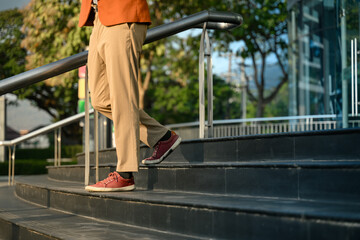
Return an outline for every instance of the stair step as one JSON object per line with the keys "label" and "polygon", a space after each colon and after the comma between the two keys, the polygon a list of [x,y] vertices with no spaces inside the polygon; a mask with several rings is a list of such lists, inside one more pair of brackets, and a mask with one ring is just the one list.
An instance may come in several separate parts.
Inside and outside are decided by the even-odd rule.
{"label": "stair step", "polygon": [[[354,143],[358,142],[360,138],[360,129],[343,129],[337,130],[307,132],[274,134],[246,136],[206,139],[187,140],[183,141],[180,145],[164,162],[169,163],[179,162],[180,163],[197,163],[220,162],[237,162],[267,160],[272,160],[276,161],[283,160],[287,161],[290,160],[315,159],[336,160],[341,159],[360,160],[360,150]],[[116,162],[116,154],[115,149],[107,149],[99,151],[99,161],[104,164]],[[140,158],[143,159],[151,155],[152,150],[145,146],[142,146],[140,152]],[[78,164],[84,164],[84,154],[78,154]],[[91,153],[91,162],[94,162],[94,155]]]}
{"label": "stair step", "polygon": [[200,239],[190,236],[158,231],[146,228],[132,226],[113,221],[98,220],[87,216],[81,216],[75,213],[69,213],[48,208],[52,206],[45,205],[39,206],[21,200],[14,195],[14,187],[0,187],[0,239],[24,239],[28,240],[63,239],[91,240],[106,239],[178,239]]}
{"label": "stair step", "polygon": [[183,233],[200,237],[223,238],[264,239],[279,239],[280,235],[286,239],[340,239],[360,239],[360,204],[354,203],[336,203],[278,198],[261,198],[236,195],[204,194],[168,191],[138,190],[132,192],[114,193],[89,193],[84,190],[84,186],[80,183],[69,183],[50,181],[44,176],[33,176],[29,177],[18,178],[16,186],[16,195],[26,200],[46,207],[108,221],[112,221],[170,232]]}
{"label": "stair step", "polygon": [[[354,160],[331,161],[309,160],[303,160],[301,161],[268,161],[221,163],[189,164],[182,164],[178,163],[168,164],[164,163],[153,166],[147,166],[141,165],[139,169],[139,173],[135,174],[136,185],[138,189],[151,190],[168,190],[182,192],[190,192],[220,194],[232,194],[245,195],[259,197],[277,197],[308,200],[313,200],[351,202],[360,202],[360,161]],[[84,182],[84,165],[73,165],[71,166],[48,167],[49,177],[56,180]],[[105,179],[110,171],[115,171],[117,165],[111,164],[100,165],[99,172],[99,179]],[[95,169],[91,168],[91,182],[95,183]]]}

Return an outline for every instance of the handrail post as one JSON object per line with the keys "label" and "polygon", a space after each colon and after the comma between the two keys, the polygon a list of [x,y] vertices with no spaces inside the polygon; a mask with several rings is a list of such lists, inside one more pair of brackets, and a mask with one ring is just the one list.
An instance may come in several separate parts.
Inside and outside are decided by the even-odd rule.
{"label": "handrail post", "polygon": [[205,96],[204,77],[205,73],[204,64],[204,40],[206,29],[207,23],[204,23],[200,42],[199,59],[199,137],[200,139],[204,138],[205,134]]}
{"label": "handrail post", "polygon": [[94,134],[95,150],[94,148],[95,156],[95,164],[96,178],[96,182],[100,181],[99,180],[99,144],[99,138],[98,134],[99,130],[99,116],[98,111],[94,110]]}
{"label": "handrail post", "polygon": [[57,149],[58,146],[57,141],[57,135],[58,133],[56,128],[54,131],[54,166],[57,166],[57,158],[58,154]]}
{"label": "handrail post", "polygon": [[351,116],[354,116],[354,40],[351,40],[351,107],[352,111],[351,112]]}
{"label": "handrail post", "polygon": [[209,37],[208,32],[205,28],[205,31],[206,52],[205,54],[207,58],[207,77],[208,93],[207,91],[208,97],[208,138],[212,138],[214,136],[213,121],[213,83],[212,64],[212,55],[210,38]]}
{"label": "handrail post", "polygon": [[85,134],[85,144],[84,148],[85,156],[85,179],[84,183],[86,186],[89,185],[90,165],[90,151],[89,147],[90,135],[89,137],[90,132],[89,131],[90,129],[89,124],[90,126],[89,111],[89,98],[88,79],[88,67],[86,64],[85,81],[85,124],[84,128]]}
{"label": "handrail post", "polygon": [[358,53],[357,46],[357,38],[355,38],[354,41],[354,53],[355,57],[354,61],[355,73],[355,78],[354,82],[355,88],[355,103],[354,101],[355,109],[355,116],[358,116],[358,79],[357,74],[358,76],[357,58]]}
{"label": "handrail post", "polygon": [[[206,55],[207,63],[207,84],[208,88],[207,90],[208,104],[207,108],[208,112],[207,137],[212,138],[214,134],[213,131],[213,83],[212,66],[211,49],[211,45],[210,40],[207,29],[207,22],[204,22],[203,29],[200,42],[199,71],[199,138],[204,138],[205,136],[205,76],[205,66],[204,68],[205,63],[204,59]],[[206,50],[204,46],[204,45],[206,44]]]}
{"label": "handrail post", "polygon": [[61,127],[59,127],[58,132],[58,157],[57,166],[60,166],[61,164],[61,143],[62,145],[61,140],[62,140],[61,137],[62,139],[61,132]]}
{"label": "handrail post", "polygon": [[14,181],[15,169],[15,155],[16,145],[13,146],[12,157],[11,155],[12,161],[12,178],[11,185],[14,185]]}
{"label": "handrail post", "polygon": [[8,164],[9,164],[8,169],[8,184],[10,187],[11,183],[11,171],[12,167],[11,152],[11,146],[8,146],[9,157]]}

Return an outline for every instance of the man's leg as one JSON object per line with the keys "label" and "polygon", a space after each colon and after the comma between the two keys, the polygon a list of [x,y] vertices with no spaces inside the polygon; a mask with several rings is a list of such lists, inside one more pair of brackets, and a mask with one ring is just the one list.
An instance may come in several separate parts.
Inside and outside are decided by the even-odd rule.
{"label": "man's leg", "polygon": [[90,39],[88,58],[88,65],[89,87],[91,95],[91,103],[94,108],[95,109],[107,117],[112,119],[112,115],[110,97],[110,91],[108,81],[106,75],[106,66],[104,61],[99,54],[98,47],[101,30],[100,22],[97,13],[94,22],[95,25],[92,32]]}
{"label": "man's leg", "polygon": [[139,111],[140,121],[140,140],[148,146],[152,148],[156,145],[156,144],[169,130],[154,119],[148,115],[145,111],[141,110]]}
{"label": "man's leg", "polygon": [[165,127],[152,118],[146,113],[142,110],[140,110],[140,140],[150,147],[154,148],[152,156],[142,160],[142,164],[157,164],[163,161],[181,142],[181,138],[173,132],[171,132]]}
{"label": "man's leg", "polygon": [[143,42],[145,37],[147,25],[134,24],[123,24],[110,27],[104,27],[99,46],[99,53],[106,63],[106,75],[108,80],[110,92],[110,98],[112,113],[112,119],[114,123],[116,148],[118,160],[116,170],[119,172],[138,172],[139,146],[139,113],[138,106],[139,102],[138,85],[138,63]]}
{"label": "man's leg", "polygon": [[[109,85],[106,73],[106,66],[103,60],[98,51],[100,49],[98,46],[98,38],[101,37],[102,27],[96,15],[95,22],[95,26],[93,32],[91,36],[89,54],[88,60],[89,70],[89,82],[93,107],[104,115],[112,120],[112,111],[110,97],[110,92]],[[169,130],[147,114],[143,110],[139,110],[140,126],[140,140],[150,147],[154,147],[166,134]]]}
{"label": "man's leg", "polygon": [[115,128],[115,137],[117,154],[118,160],[116,172],[109,174],[108,178],[94,185],[85,187],[90,191],[115,191],[130,190],[134,189],[134,183],[133,178],[129,174],[130,179],[123,179],[125,173],[138,172],[140,127],[141,131],[141,140],[150,146],[159,145],[159,140],[162,140],[169,133],[167,129],[141,110],[138,110],[138,67],[141,48],[145,37],[147,26],[139,24],[123,24],[111,27],[103,27],[96,16],[95,25],[91,39],[89,54],[89,80],[93,107],[109,118],[113,120]]}
{"label": "man's leg", "polygon": [[[111,106],[111,101],[110,92],[109,81],[107,77],[107,71],[104,56],[100,56],[100,50],[103,43],[102,41],[104,28],[101,24],[98,18],[98,15],[96,14],[95,18],[93,31],[90,40],[89,53],[88,57],[89,77],[89,86],[91,94],[92,103],[93,107],[104,115],[111,119],[113,118],[113,114]],[[95,184],[90,186],[86,186],[85,189],[89,191],[126,191],[133,190],[135,187],[133,178],[127,179],[122,178],[117,172],[109,173],[109,177]]]}

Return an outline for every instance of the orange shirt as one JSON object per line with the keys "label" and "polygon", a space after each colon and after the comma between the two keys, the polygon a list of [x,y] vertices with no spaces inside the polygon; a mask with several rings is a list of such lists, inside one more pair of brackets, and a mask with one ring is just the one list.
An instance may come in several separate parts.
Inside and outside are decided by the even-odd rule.
{"label": "orange shirt", "polygon": [[[99,19],[102,24],[106,26],[110,26],[123,23],[135,22],[140,23],[151,23],[149,9],[148,5],[146,0],[98,0],[98,9]],[[79,27],[86,26],[93,26],[94,12],[91,6],[93,0],[82,0],[80,15],[79,20]]]}

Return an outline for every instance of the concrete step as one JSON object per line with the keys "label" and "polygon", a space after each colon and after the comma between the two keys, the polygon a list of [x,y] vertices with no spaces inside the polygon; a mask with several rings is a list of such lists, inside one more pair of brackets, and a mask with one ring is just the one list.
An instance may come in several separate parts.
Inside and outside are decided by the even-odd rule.
{"label": "concrete step", "polygon": [[[306,200],[336,201],[353,203],[360,202],[360,161],[340,160],[335,161],[303,160],[301,161],[266,161],[214,163],[189,164],[177,163],[164,163],[153,166],[140,165],[139,172],[135,174],[135,181],[138,189],[147,190],[158,190],[218,194],[233,194],[260,197],[273,197]],[[49,178],[64,181],[84,182],[84,166],[80,165],[48,167]],[[99,174],[101,180],[107,177],[108,173],[116,169],[115,165],[100,165]],[[91,182],[95,184],[95,169],[91,167]]]}
{"label": "concrete step", "polygon": [[[152,229],[126,225],[116,221],[109,221],[93,218],[89,216],[82,216],[78,214],[55,210],[57,209],[50,206],[34,204],[28,201],[25,201],[15,196],[13,187],[2,186],[0,189],[0,239],[5,240],[17,239],[32,240],[57,240],[61,239],[76,240],[122,239],[126,240],[133,239],[162,239],[166,240],[171,239],[200,239],[182,234],[172,234],[168,232],[156,231]],[[38,194],[35,191],[34,195]]]}
{"label": "concrete step", "polygon": [[[343,130],[336,130],[292,133],[259,135],[222,138],[189,140],[183,141],[180,145],[164,162],[167,163],[199,163],[222,162],[244,162],[266,160],[281,161],[309,159],[332,160],[360,160],[360,148],[356,147],[356,142],[360,141],[360,129],[345,129]],[[116,154],[115,149],[105,149],[100,152],[99,162],[103,164],[116,163]],[[140,158],[143,159],[151,155],[152,150],[145,146],[141,146]],[[78,164],[84,164],[84,154],[78,154]],[[91,162],[94,163],[93,153],[91,155]]]}
{"label": "concrete step", "polygon": [[21,198],[45,207],[98,219],[153,229],[160,231],[179,233],[185,233],[190,236],[209,238],[246,239],[323,239],[360,239],[360,204],[354,203],[332,203],[320,201],[310,201],[280,198],[260,198],[236,195],[206,194],[150,190],[137,190],[132,192],[114,193],[89,193],[84,190],[84,186],[80,183],[69,183],[49,181],[46,176],[32,176],[18,179],[16,185],[16,194]]}

